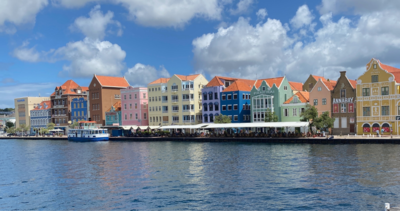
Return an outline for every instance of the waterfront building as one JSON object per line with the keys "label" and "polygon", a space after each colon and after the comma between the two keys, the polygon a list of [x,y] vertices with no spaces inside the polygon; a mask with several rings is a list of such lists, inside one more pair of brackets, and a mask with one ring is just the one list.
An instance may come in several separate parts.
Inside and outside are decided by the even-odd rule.
{"label": "waterfront building", "polygon": [[125,89],[121,89],[121,98],[122,120],[122,125],[127,126],[132,125],[141,126],[145,126],[149,125],[148,118],[148,92],[146,87],[134,87],[130,86]]}
{"label": "waterfront building", "polygon": [[286,101],[281,105],[281,112],[282,116],[281,121],[284,122],[299,122],[301,119],[300,115],[305,109],[307,104],[309,104],[309,92],[302,91],[298,91]]}
{"label": "waterfront building", "polygon": [[42,101],[42,102],[34,107],[35,108],[30,111],[30,119],[31,133],[35,131],[33,129],[43,128],[47,128],[47,124],[51,122],[51,102],[49,101]]}
{"label": "waterfront building", "polygon": [[25,97],[21,98],[18,98],[14,99],[15,111],[15,120],[16,118],[15,124],[16,129],[22,125],[29,125],[30,123],[30,110],[34,109],[35,106],[43,101],[47,101],[51,99],[48,97]]}
{"label": "waterfront building", "polygon": [[[237,79],[231,84],[226,88],[224,89],[220,95],[221,103],[221,114],[230,117],[232,123],[236,123],[249,122],[251,121],[250,114],[250,107],[251,103],[250,94],[252,86],[255,81],[253,80],[247,80]],[[215,110],[215,116],[211,113],[208,117],[209,122],[213,122],[213,118],[217,116],[219,112]],[[203,106],[208,106],[208,110],[211,110],[216,106],[212,104],[204,104]],[[205,115],[205,121],[207,118]],[[211,97],[211,94],[208,96]]]}
{"label": "waterfront building", "polygon": [[221,113],[221,95],[222,91],[228,87],[237,80],[241,80],[248,84],[250,87],[254,84],[254,80],[249,80],[234,78],[229,77],[215,76],[206,86],[202,88],[202,122],[204,123],[213,122],[215,116]]}
{"label": "waterfront building", "polygon": [[71,121],[73,122],[86,121],[88,120],[88,116],[87,112],[88,110],[87,105],[87,99],[86,99],[82,97],[80,98],[76,98],[72,99],[71,104]]}
{"label": "waterfront building", "polygon": [[281,109],[281,105],[290,98],[293,94],[292,89],[286,77],[279,77],[275,78],[263,79],[257,80],[252,88],[250,96],[252,101],[251,104],[251,122],[265,122],[265,114],[268,108],[272,112],[274,112],[278,117],[279,121],[282,121]]}
{"label": "waterfront building", "polygon": [[89,103],[90,121],[96,121],[96,125],[97,124],[105,125],[105,112],[109,109],[116,103],[121,100],[121,89],[128,88],[129,84],[125,77],[118,77],[104,76],[94,75],[91,82],[89,86],[89,97],[90,99]]}
{"label": "waterfront building", "polygon": [[293,92],[293,94],[295,94],[300,91],[303,91],[303,83],[297,82],[293,82],[289,81],[289,84]]}
{"label": "waterfront building", "polygon": [[400,69],[389,66],[382,63],[376,59],[371,59],[369,63],[366,66],[366,70],[357,80],[357,90],[356,88],[357,98],[356,108],[357,114],[357,134],[376,134],[376,131],[380,131],[384,130],[384,134],[390,134],[391,128],[394,134],[400,135],[399,129],[400,103],[399,101],[400,97]]}
{"label": "waterfront building", "polygon": [[181,75],[174,75],[170,78],[160,78],[148,84],[148,93],[149,97],[148,101],[149,125],[153,126],[170,125],[197,124],[201,123],[201,116],[202,112],[201,103],[201,90],[208,82],[203,75],[199,74],[185,76]]}
{"label": "waterfront building", "polygon": [[16,120],[15,117],[15,113],[13,112],[7,112],[9,113],[0,114],[0,134],[2,129],[3,130],[6,126],[6,123],[9,122],[13,123],[15,125]]}
{"label": "waterfront building", "polygon": [[329,80],[325,80],[321,78],[319,78],[317,82],[314,86],[310,92],[310,104],[317,108],[318,112],[318,116],[325,112],[329,112],[329,116],[331,116],[332,103],[331,94],[336,84],[336,81]]}
{"label": "waterfront building", "polygon": [[340,76],[338,80],[336,85],[332,91],[332,116],[335,120],[334,125],[332,129],[332,135],[338,135],[343,134],[341,135],[355,134],[356,128],[356,121],[357,123],[356,114],[356,84],[357,84],[356,80],[352,80],[348,79],[346,75],[346,71],[341,71]]}
{"label": "waterfront building", "polygon": [[105,113],[105,126],[120,126],[122,125],[121,110],[121,101],[117,101],[114,105],[109,108]]}
{"label": "waterfront building", "polygon": [[302,91],[306,91],[311,92],[311,91],[316,83],[317,83],[320,78],[322,81],[326,81],[328,80],[321,76],[311,75],[310,75],[303,85],[303,87]]}
{"label": "waterfront building", "polygon": [[73,99],[78,98],[82,98],[86,99],[87,95],[88,87],[84,87],[80,86],[72,80],[68,80],[63,85],[55,87],[55,92],[50,96],[52,113],[52,117],[51,122],[55,124],[55,129],[67,130],[68,125],[71,120],[71,103]]}

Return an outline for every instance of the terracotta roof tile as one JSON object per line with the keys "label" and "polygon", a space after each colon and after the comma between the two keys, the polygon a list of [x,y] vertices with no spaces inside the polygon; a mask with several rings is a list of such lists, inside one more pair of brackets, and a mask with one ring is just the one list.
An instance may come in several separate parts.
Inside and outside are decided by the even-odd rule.
{"label": "terracotta roof tile", "polygon": [[350,80],[349,78],[349,81],[353,89],[356,89],[357,81],[355,80]]}
{"label": "terracotta roof tile", "polygon": [[129,86],[129,84],[125,78],[123,77],[119,77],[105,76],[95,75],[99,82],[102,86],[111,87],[125,87],[125,88]]}
{"label": "terracotta roof tile", "polygon": [[218,76],[216,76],[205,86],[207,87],[222,86],[223,84],[221,80],[220,80]]}
{"label": "terracotta roof tile", "polygon": [[[40,104],[41,108],[38,107],[40,106],[37,106],[33,109],[31,110],[46,110],[51,108],[51,101],[42,101]],[[44,104],[48,105],[47,106],[47,108],[44,107]]]}
{"label": "terracotta roof tile", "polygon": [[207,87],[221,86],[224,85],[222,81],[223,80],[234,81],[239,80],[245,83],[250,86],[253,86],[255,82],[255,80],[245,79],[235,78],[219,76],[215,76],[206,86]]}
{"label": "terracotta roof tile", "polygon": [[309,92],[302,91],[298,91],[298,92],[286,101],[285,100],[284,104],[288,104],[292,101],[295,96],[297,96],[299,99],[301,103],[305,103],[309,102]]}
{"label": "terracotta roof tile", "polygon": [[[88,91],[88,87],[80,87],[77,83],[72,80],[67,80],[63,85],[59,86],[56,87],[56,90],[60,90],[60,88],[63,92],[62,93],[63,95],[74,94],[78,94],[75,90],[80,88],[82,91],[83,92]],[[54,96],[55,95],[55,91],[54,93],[50,96]]]}
{"label": "terracotta roof tile", "polygon": [[400,72],[400,69],[387,65],[386,65],[382,63],[380,63],[380,66],[387,71],[392,73],[395,72]]}
{"label": "terracotta roof tile", "polygon": [[297,91],[302,91],[303,89],[303,83],[297,82],[293,82],[289,81],[289,83],[291,87],[292,90]]}
{"label": "terracotta roof tile", "polygon": [[394,76],[394,80],[398,83],[400,83],[400,72],[392,72],[391,74],[395,75]]}
{"label": "terracotta roof tile", "polygon": [[320,78],[322,81],[327,81],[324,77],[320,76],[312,75],[317,82]]}
{"label": "terracotta roof tile", "polygon": [[[115,109],[115,111],[121,111],[121,101],[116,102],[114,105],[113,105]],[[105,112],[110,112],[111,110],[111,106],[110,108]]]}
{"label": "terracotta roof tile", "polygon": [[331,81],[322,81],[330,91],[332,91],[336,85],[337,82],[335,81],[329,80]]}
{"label": "terracotta roof tile", "polygon": [[189,76],[180,75],[174,74],[183,81],[188,81],[193,80],[199,76],[201,74],[187,75]]}
{"label": "terracotta roof tile", "polygon": [[255,84],[256,88],[258,89],[261,85],[262,81],[266,81],[267,85],[272,88],[273,84],[275,84],[278,89],[281,83],[284,78],[285,77],[277,77],[275,78],[261,79],[256,81]]}
{"label": "terracotta roof tile", "polygon": [[251,86],[249,85],[245,82],[241,80],[237,80],[233,82],[230,86],[226,88],[223,92],[242,91],[251,91]]}
{"label": "terracotta roof tile", "polygon": [[168,82],[170,78],[160,78],[156,80],[148,84],[152,84],[167,83]]}

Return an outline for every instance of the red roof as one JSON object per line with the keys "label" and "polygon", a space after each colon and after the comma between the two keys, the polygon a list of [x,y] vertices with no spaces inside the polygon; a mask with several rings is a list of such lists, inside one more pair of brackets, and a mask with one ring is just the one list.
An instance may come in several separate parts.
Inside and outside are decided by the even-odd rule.
{"label": "red roof", "polygon": [[293,100],[294,96],[297,96],[302,103],[306,103],[309,102],[309,92],[302,91],[298,91],[298,92],[286,101],[285,100],[284,104],[288,104]]}
{"label": "red roof", "polygon": [[[119,102],[116,102],[113,106],[116,112],[117,111],[121,111],[121,101],[117,101]],[[111,106],[110,108],[105,112],[110,112],[111,110]]]}
{"label": "red roof", "polygon": [[280,85],[281,84],[283,79],[285,78],[283,77],[277,77],[275,78],[261,79],[256,81],[255,85],[257,89],[261,86],[262,81],[265,81],[266,82],[268,86],[272,88],[273,84],[275,84],[278,89]]}
{"label": "red roof", "polygon": [[[385,70],[388,72],[392,73],[393,74],[395,78],[393,79],[398,83],[400,83],[400,69],[387,65],[386,65],[382,63],[380,63],[380,66]],[[379,59],[378,62],[380,62]]]}
{"label": "red roof", "polygon": [[349,81],[353,89],[356,89],[357,81],[355,80],[350,80],[349,78]]}
{"label": "red roof", "polygon": [[168,82],[170,78],[160,78],[156,80],[148,84],[152,84],[167,83]]}
{"label": "red roof", "polygon": [[312,75],[317,82],[320,78],[322,81],[327,81],[324,77],[320,76]]}
{"label": "red roof", "polygon": [[[64,95],[71,94],[79,94],[76,91],[80,89],[82,90],[82,92],[88,91],[88,87],[80,87],[77,83],[72,80],[67,80],[63,85],[59,86],[56,87],[56,90],[62,90],[62,94]],[[52,96],[56,95],[55,94],[55,92],[50,95]]]}
{"label": "red roof", "polygon": [[120,77],[104,76],[95,75],[95,76],[98,80],[101,85],[101,86],[112,87],[123,87],[125,88],[129,86],[129,84],[125,78],[124,77]]}
{"label": "red roof", "polygon": [[289,81],[289,83],[291,87],[292,90],[295,91],[302,91],[303,89],[303,83],[297,82],[293,82]]}
{"label": "red roof", "polygon": [[252,86],[247,84],[245,81],[239,79],[239,80],[234,81],[230,86],[226,88],[223,92],[241,91],[251,91]]}
{"label": "red roof", "polygon": [[329,80],[331,81],[322,81],[329,90],[332,91],[336,85],[337,82],[335,81]]}
{"label": "red roof", "polygon": [[180,75],[174,74],[183,81],[188,81],[193,80],[199,76],[201,74],[187,75],[189,76]]}
{"label": "red roof", "polygon": [[[31,110],[46,110],[51,108],[51,101],[42,101],[39,105],[41,106],[37,106],[33,109]],[[47,108],[45,108],[44,104],[48,105],[47,106]],[[42,108],[39,108],[40,107]]]}

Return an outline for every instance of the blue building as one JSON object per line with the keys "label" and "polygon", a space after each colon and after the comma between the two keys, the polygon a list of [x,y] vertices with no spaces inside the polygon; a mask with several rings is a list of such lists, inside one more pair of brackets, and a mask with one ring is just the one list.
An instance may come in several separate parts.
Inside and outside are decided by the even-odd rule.
{"label": "blue building", "polygon": [[88,110],[87,105],[87,100],[83,98],[74,98],[71,102],[71,121],[74,122],[82,121],[86,121],[88,120],[88,116],[87,114]]}
{"label": "blue building", "polygon": [[31,133],[34,133],[34,129],[45,128],[47,128],[47,124],[51,122],[51,106],[50,101],[44,101],[42,102],[34,107],[35,108],[30,111],[30,119]]}
{"label": "blue building", "polygon": [[252,80],[242,80],[240,79],[235,81],[221,93],[220,100],[221,98],[221,106],[220,110],[222,115],[226,115],[232,119],[231,123],[238,123],[251,122],[250,113],[251,109],[250,105],[251,101],[250,97],[250,93],[252,86]]}

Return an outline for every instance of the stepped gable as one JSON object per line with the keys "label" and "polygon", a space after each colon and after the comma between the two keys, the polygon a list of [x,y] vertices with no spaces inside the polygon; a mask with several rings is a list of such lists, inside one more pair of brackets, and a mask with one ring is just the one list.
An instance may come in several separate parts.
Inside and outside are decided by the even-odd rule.
{"label": "stepped gable", "polygon": [[149,86],[151,84],[156,84],[163,83],[163,84],[167,83],[170,79],[171,78],[160,78],[150,83],[149,82]]}
{"label": "stepped gable", "polygon": [[284,78],[285,77],[277,77],[275,78],[261,79],[256,81],[255,84],[254,84],[257,89],[261,86],[262,80],[263,82],[264,80],[271,89],[274,83],[278,89]]}
{"label": "stepped gable", "polygon": [[292,90],[297,91],[303,91],[303,83],[297,82],[293,82],[289,81],[290,86]]}
{"label": "stepped gable", "polygon": [[309,102],[309,92],[301,91],[298,92],[286,101],[285,100],[284,104],[288,104],[292,101],[295,96],[297,96],[299,99],[301,103],[305,103]]}
{"label": "stepped gable", "polygon": [[241,91],[251,91],[251,86],[246,83],[246,82],[239,79],[239,80],[234,81],[230,86],[226,88],[223,92]]}
{"label": "stepped gable", "polygon": [[129,86],[129,84],[125,78],[124,77],[120,77],[104,76],[95,75],[95,76],[101,85],[101,86],[110,87],[123,87],[125,88]]}

